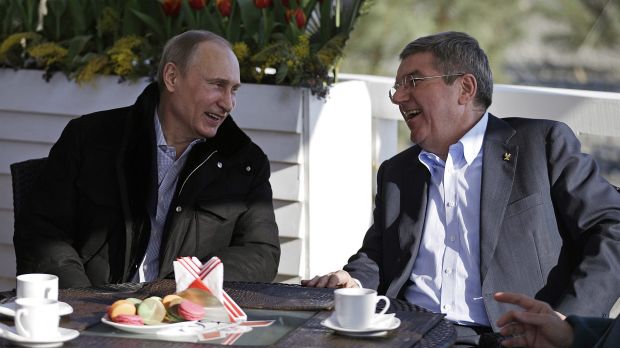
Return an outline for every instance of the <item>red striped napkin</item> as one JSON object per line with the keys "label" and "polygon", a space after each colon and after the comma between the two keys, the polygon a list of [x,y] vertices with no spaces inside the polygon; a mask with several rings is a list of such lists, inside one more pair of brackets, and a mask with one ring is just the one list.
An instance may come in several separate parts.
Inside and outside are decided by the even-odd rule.
{"label": "red striped napkin", "polygon": [[223,289],[223,264],[218,257],[213,257],[203,265],[197,257],[181,257],[173,262],[176,285],[176,293],[181,292],[189,288],[195,288],[204,290],[210,293],[221,303],[223,311],[219,311],[215,308],[207,308],[207,319],[217,321],[226,321],[235,323],[239,322],[243,322],[247,320],[247,316],[243,310],[237,305]]}

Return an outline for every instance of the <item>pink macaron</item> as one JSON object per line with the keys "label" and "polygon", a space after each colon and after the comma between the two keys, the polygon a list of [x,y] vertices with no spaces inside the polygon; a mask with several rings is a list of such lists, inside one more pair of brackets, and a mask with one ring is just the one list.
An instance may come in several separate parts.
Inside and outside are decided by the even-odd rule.
{"label": "pink macaron", "polygon": [[178,311],[179,316],[186,320],[200,320],[204,318],[205,314],[205,309],[201,306],[190,301],[186,300],[180,303],[177,308],[177,313]]}
{"label": "pink macaron", "polygon": [[138,315],[121,314],[115,317],[114,322],[121,324],[132,325],[137,325],[135,326],[144,325],[144,322],[142,318]]}

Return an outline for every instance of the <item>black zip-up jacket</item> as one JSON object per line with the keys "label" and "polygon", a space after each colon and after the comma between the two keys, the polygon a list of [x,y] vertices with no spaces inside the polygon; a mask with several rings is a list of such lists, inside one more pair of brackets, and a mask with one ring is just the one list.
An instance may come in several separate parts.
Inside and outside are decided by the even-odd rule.
{"label": "black zip-up jacket", "polygon": [[[79,287],[129,281],[142,260],[150,234],[149,210],[156,204],[157,179],[154,121],[154,111],[160,97],[157,84],[150,84],[132,106],[94,113],[70,121],[53,147],[34,191],[16,222],[14,241],[18,274],[35,272],[59,275],[61,287]],[[165,224],[160,253],[160,278],[173,277],[172,261],[181,256],[196,256],[204,262],[217,255],[224,263],[224,280],[271,281],[277,273],[280,251],[277,227],[274,216],[271,187],[269,183],[270,169],[267,157],[234,122],[229,115],[220,127],[216,136],[196,145],[192,148],[178,181]]]}

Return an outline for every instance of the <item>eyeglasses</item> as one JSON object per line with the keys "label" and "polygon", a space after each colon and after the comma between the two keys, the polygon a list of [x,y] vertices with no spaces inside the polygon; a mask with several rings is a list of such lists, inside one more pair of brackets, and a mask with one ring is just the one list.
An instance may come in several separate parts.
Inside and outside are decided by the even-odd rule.
{"label": "eyeglasses", "polygon": [[453,74],[449,74],[433,76],[423,77],[416,77],[412,74],[406,75],[400,83],[396,83],[393,87],[391,87],[388,93],[391,101],[393,101],[394,96],[397,91],[402,87],[408,88],[407,87],[411,86],[411,88],[415,88],[417,82],[427,80],[438,78],[456,76],[461,76],[466,73],[457,73]]}

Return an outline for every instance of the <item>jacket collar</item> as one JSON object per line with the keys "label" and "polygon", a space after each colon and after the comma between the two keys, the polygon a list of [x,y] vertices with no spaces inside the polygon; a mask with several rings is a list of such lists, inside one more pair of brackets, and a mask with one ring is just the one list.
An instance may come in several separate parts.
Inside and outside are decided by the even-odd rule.
{"label": "jacket collar", "polygon": [[516,133],[515,129],[506,122],[490,114],[483,147],[484,151],[481,182],[480,223],[480,263],[481,279],[484,280],[493,256],[498,241],[501,224],[511,194],[518,157],[519,146],[509,142]]}

